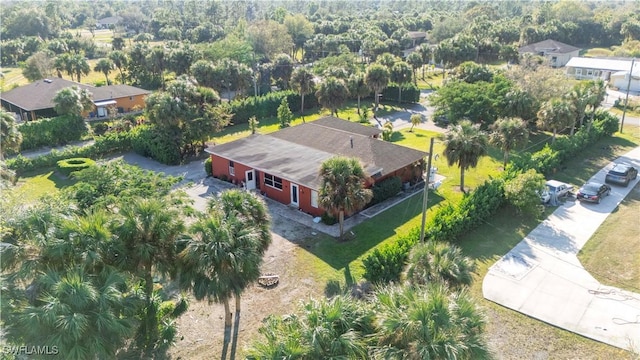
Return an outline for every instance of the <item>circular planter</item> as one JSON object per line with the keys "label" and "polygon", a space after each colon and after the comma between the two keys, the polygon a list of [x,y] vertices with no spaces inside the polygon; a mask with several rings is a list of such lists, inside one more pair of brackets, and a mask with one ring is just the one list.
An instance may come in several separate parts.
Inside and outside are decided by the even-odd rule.
{"label": "circular planter", "polygon": [[94,165],[95,165],[95,161],[91,159],[87,158],[71,158],[67,159],[64,159],[57,162],[58,169],[63,175],[69,176],[72,172],[80,170],[85,169]]}

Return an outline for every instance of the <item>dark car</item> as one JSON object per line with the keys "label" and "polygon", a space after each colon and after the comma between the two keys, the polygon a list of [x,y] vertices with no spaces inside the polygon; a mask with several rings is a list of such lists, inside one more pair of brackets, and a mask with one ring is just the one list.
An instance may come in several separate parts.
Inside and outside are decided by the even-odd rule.
{"label": "dark car", "polygon": [[580,188],[576,196],[578,200],[583,201],[599,203],[604,196],[610,195],[611,187],[605,184],[593,182],[588,182]]}
{"label": "dark car", "polygon": [[605,183],[612,183],[621,184],[627,187],[631,180],[635,180],[638,174],[638,170],[632,166],[624,164],[616,164],[607,174],[605,178]]}

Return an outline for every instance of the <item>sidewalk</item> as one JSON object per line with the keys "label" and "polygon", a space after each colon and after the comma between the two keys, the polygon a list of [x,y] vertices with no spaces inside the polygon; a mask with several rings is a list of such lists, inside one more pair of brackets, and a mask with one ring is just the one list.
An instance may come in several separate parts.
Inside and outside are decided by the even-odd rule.
{"label": "sidewalk", "polygon": [[[565,203],[530,233],[515,247],[491,267],[483,281],[483,294],[486,299],[548,323],[598,341],[632,351],[640,351],[640,294],[602,285],[584,269],[577,257],[579,251],[609,215],[640,180],[639,176],[626,187],[612,186],[611,195],[604,198],[601,204],[583,204],[577,201]],[[633,164],[636,168],[640,167],[640,147],[615,160]],[[590,180],[603,182],[608,167],[595,174]]]}

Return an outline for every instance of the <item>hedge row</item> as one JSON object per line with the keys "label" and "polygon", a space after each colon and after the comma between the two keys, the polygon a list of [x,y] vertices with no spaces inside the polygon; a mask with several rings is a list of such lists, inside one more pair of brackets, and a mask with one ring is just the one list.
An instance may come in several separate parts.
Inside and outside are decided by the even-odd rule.
{"label": "hedge row", "polygon": [[[272,92],[256,97],[248,97],[243,99],[233,100],[230,104],[230,109],[233,114],[232,121],[233,124],[247,123],[250,117],[255,116],[259,119],[277,116],[277,108],[281,105],[282,99],[286,97],[291,111],[298,114],[301,106],[301,96],[292,90],[284,91]],[[318,106],[317,97],[312,93],[305,95],[305,109],[313,108]]]}
{"label": "hedge row", "polygon": [[59,116],[57,117],[25,122],[19,125],[19,130],[22,135],[21,151],[39,148],[46,146],[54,146],[65,145],[71,142],[81,140],[84,135],[88,134],[88,128],[85,122],[81,117],[75,116]]}
{"label": "hedge row", "polygon": [[[412,83],[402,85],[401,102],[404,103],[418,103],[420,100],[420,89]],[[392,103],[397,102],[399,94],[398,88],[398,84],[391,84],[383,90],[382,95],[382,101]]]}
{"label": "hedge row", "polygon": [[379,203],[398,194],[402,189],[402,182],[400,177],[394,176],[377,183],[372,187],[373,197],[369,205],[374,205]]}
{"label": "hedge row", "polygon": [[[503,179],[490,179],[469,194],[457,205],[446,204],[435,211],[426,227],[425,238],[442,241],[453,241],[461,235],[481,225],[492,216],[505,204]],[[586,126],[571,137],[564,137],[557,139],[553,145],[548,146],[533,154],[529,153],[523,154],[510,165],[509,172],[504,172],[505,177],[515,172],[535,169],[543,173],[551,172],[564,161],[571,159],[587,146],[596,142],[602,137],[611,135],[618,130],[618,118],[608,112],[598,111],[595,115],[595,119],[590,132]],[[410,251],[413,245],[419,241],[419,226],[410,231],[408,235],[402,236],[396,241],[375,250],[362,261],[365,269],[364,277],[368,280],[375,283],[386,283],[399,280]]]}
{"label": "hedge row", "polygon": [[527,152],[514,156],[512,163],[510,165],[511,170],[521,171],[523,172],[529,169],[534,169],[542,174],[549,175],[555,172],[563,162],[571,159],[577,155],[588,146],[596,142],[603,137],[610,136],[618,130],[619,126],[619,119],[614,115],[606,111],[600,110],[596,112],[591,130],[585,126],[578,131],[572,136],[566,136],[557,138],[555,142],[551,144],[546,144],[544,148],[538,152],[532,153]]}
{"label": "hedge row", "polygon": [[21,155],[6,161],[7,167],[15,171],[18,176],[26,172],[42,168],[55,166],[58,161],[70,158],[78,158],[82,157],[95,159],[103,157],[110,154],[129,151],[131,148],[131,141],[129,133],[123,132],[121,133],[111,133],[96,138],[94,144],[82,147],[76,146],[67,148],[63,150],[53,150],[48,154],[32,158],[28,158]]}

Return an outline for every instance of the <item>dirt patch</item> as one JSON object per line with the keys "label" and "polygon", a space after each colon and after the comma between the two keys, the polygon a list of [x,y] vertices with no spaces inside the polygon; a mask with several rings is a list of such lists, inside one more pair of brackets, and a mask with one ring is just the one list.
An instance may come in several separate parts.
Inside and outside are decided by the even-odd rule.
{"label": "dirt patch", "polygon": [[[295,264],[295,250],[300,242],[311,235],[312,230],[302,225],[280,217],[274,217],[272,221],[272,242],[265,254],[261,273],[273,273],[279,275],[279,283],[274,287],[267,289],[255,284],[245,291],[241,300],[241,314],[237,331],[238,337],[236,358],[242,358],[246,347],[255,339],[259,337],[258,331],[264,318],[270,315],[282,315],[291,313],[296,310],[300,300],[323,295],[324,284],[316,283],[309,273],[301,273]],[[224,310],[222,305],[205,301],[198,301],[191,297],[189,310],[178,319],[178,332],[176,344],[170,351],[173,359],[221,359],[224,337]],[[230,359],[231,345],[227,357]],[[232,311],[235,304],[232,300]]]}

